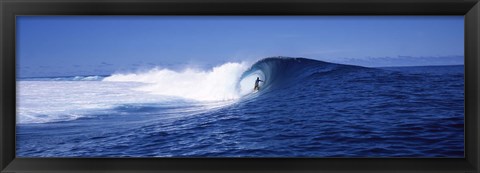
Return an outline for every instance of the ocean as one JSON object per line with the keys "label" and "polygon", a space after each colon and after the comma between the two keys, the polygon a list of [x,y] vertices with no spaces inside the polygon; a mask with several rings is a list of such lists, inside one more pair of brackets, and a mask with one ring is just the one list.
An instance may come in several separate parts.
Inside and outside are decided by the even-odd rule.
{"label": "ocean", "polygon": [[[123,74],[24,78],[17,78],[17,104],[16,149],[17,157],[253,157],[452,157],[460,158],[464,156],[464,65],[440,66],[370,68],[365,67],[332,63],[302,58],[275,57],[263,59],[253,64],[231,62],[206,70],[187,69],[180,71],[159,68]],[[262,80],[259,92],[252,92],[256,77]]]}

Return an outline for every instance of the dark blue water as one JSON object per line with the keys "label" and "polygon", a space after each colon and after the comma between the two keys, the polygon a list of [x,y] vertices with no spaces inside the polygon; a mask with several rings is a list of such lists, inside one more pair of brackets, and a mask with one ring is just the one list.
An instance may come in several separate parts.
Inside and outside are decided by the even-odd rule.
{"label": "dark blue water", "polygon": [[202,106],[191,104],[127,104],[116,107],[106,113],[100,113],[70,121],[17,125],[17,157],[24,157],[464,157],[464,66],[441,66],[382,68],[372,68],[335,64],[306,59],[280,58],[270,58],[257,62],[244,75],[260,71],[266,81],[259,92],[244,97],[231,105],[204,110]]}

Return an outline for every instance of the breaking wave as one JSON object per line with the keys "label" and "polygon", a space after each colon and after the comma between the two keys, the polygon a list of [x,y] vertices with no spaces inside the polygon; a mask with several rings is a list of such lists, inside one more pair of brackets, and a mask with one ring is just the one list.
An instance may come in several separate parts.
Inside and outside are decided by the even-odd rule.
{"label": "breaking wave", "polygon": [[257,77],[265,82],[260,83],[261,91],[271,90],[277,86],[282,86],[286,84],[292,83],[314,73],[330,71],[340,66],[348,66],[303,58],[275,57],[262,59],[250,66],[246,63],[230,62],[224,64],[213,68],[209,70],[198,70],[188,68],[182,71],[176,71],[168,69],[155,68],[145,72],[122,74],[114,74],[102,80],[110,82],[136,82],[145,83],[145,85],[134,89],[136,90],[166,96],[172,96],[201,101],[221,101],[238,99],[253,92],[254,84]]}

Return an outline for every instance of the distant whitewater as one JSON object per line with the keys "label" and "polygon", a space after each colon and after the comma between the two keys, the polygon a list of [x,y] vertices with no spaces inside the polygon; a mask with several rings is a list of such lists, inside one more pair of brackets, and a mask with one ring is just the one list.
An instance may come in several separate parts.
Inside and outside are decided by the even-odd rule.
{"label": "distant whitewater", "polygon": [[[162,68],[156,68],[140,72],[105,75],[28,78],[17,79],[17,157],[23,157],[463,157],[464,151],[463,117],[464,113],[464,66],[435,66],[392,68],[373,68],[331,63],[303,58],[272,57],[250,64],[243,62],[229,62],[207,70],[189,69],[178,71]],[[259,92],[253,93],[253,86],[257,77],[265,81],[261,84]]]}

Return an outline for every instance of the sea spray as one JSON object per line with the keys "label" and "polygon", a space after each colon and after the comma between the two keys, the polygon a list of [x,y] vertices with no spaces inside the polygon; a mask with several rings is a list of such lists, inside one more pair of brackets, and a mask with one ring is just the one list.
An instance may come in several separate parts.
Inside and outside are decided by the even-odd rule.
{"label": "sea spray", "polygon": [[188,68],[182,71],[174,71],[169,69],[155,68],[145,72],[122,74],[115,74],[104,79],[103,81],[112,82],[137,82],[146,83],[146,85],[134,89],[141,91],[164,96],[173,96],[201,101],[220,101],[238,99],[246,92],[240,92],[237,87],[240,78],[243,72],[247,70],[249,65],[246,63],[229,62],[213,68],[209,70],[200,70]]}

